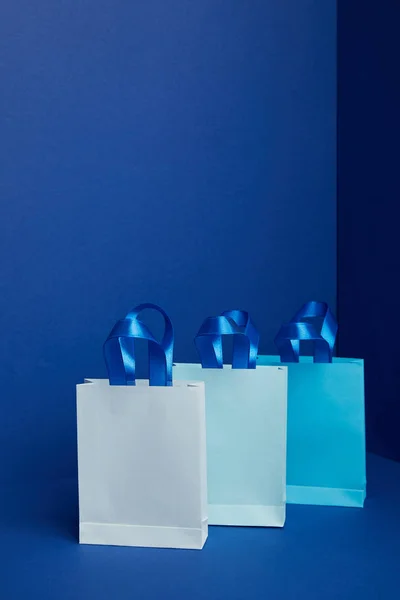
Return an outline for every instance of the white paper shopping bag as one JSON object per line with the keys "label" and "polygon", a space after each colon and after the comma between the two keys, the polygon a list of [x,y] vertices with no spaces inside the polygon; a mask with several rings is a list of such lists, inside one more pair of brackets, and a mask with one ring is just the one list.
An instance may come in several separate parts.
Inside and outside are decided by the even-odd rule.
{"label": "white paper shopping bag", "polygon": [[[240,311],[227,311],[220,316],[207,319],[203,324],[195,341],[200,354],[201,364],[175,364],[175,372],[179,378],[200,379],[205,382],[206,394],[208,500],[209,525],[229,525],[282,527],[285,521],[286,503],[286,432],[287,410],[287,366],[256,366],[258,334],[247,313]],[[234,335],[234,343],[232,367],[222,364],[222,335]]]}
{"label": "white paper shopping bag", "polygon": [[[87,380],[77,388],[79,499],[80,543],[95,544],[202,549],[208,533],[207,510],[205,416],[204,383],[198,382],[172,381],[172,326],[164,311],[153,305],[141,305],[115,326],[105,345],[105,354],[110,380]],[[133,343],[134,338],[148,339],[149,346],[150,381],[135,381]],[[140,310],[150,307],[159,310],[166,318],[166,331],[163,341],[159,345],[138,317]]]}

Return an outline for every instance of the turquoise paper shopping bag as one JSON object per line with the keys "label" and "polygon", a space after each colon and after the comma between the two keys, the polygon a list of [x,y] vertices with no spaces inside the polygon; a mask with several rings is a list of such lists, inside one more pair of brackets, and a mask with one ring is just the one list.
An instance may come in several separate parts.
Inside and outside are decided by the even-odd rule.
{"label": "turquoise paper shopping bag", "polygon": [[[286,490],[286,435],[287,413],[287,368],[281,365],[267,366],[256,365],[259,334],[247,313],[240,311],[227,311],[220,316],[206,319],[195,340],[202,364],[175,364],[175,375],[182,380],[200,380],[205,382],[208,507],[209,525],[267,526],[282,527],[285,520]],[[223,364],[222,339],[223,335],[232,335],[234,340],[232,366]]]}
{"label": "turquoise paper shopping bag", "polygon": [[[364,389],[364,360],[331,357],[338,326],[326,303],[310,302],[302,307],[289,323],[282,326],[275,340],[280,356],[258,356],[258,365],[276,365],[283,364],[288,366],[288,431],[287,460],[287,503],[363,507],[366,492]],[[307,340],[314,344],[314,357],[300,356],[300,342]],[[303,320],[314,316],[323,320],[320,334],[312,324]]]}

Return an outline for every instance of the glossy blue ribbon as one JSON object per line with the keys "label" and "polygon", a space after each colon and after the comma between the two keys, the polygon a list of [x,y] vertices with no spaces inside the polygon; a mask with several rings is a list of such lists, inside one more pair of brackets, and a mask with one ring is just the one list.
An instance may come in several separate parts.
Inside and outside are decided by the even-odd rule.
{"label": "glossy blue ribbon", "polygon": [[252,369],[256,368],[256,362],[259,340],[259,333],[247,312],[239,310],[224,311],[220,316],[206,318],[195,338],[195,344],[198,351],[202,367],[221,369],[223,368],[223,358],[222,335],[234,335],[233,348],[232,369]]}
{"label": "glossy blue ribbon", "polygon": [[[305,304],[294,316],[289,323],[282,325],[275,339],[275,343],[278,348],[282,362],[299,362],[300,348],[300,342],[304,340],[314,341],[314,363],[331,363],[333,350],[335,343],[338,326],[335,318],[329,308],[327,304],[322,302],[310,301]],[[320,334],[311,323],[302,322],[302,319],[309,318],[323,318]]]}
{"label": "glossy blue ribbon", "polygon": [[[104,344],[103,351],[109,377],[110,385],[135,385],[135,362],[134,339],[143,339],[148,341],[149,369],[149,386],[172,386],[172,373],[174,336],[172,324],[166,312],[155,304],[146,303],[138,306],[125,317],[116,323]],[[154,309],[164,316],[165,328],[163,339],[160,343],[155,339],[147,327],[138,317],[140,312],[145,309]]]}

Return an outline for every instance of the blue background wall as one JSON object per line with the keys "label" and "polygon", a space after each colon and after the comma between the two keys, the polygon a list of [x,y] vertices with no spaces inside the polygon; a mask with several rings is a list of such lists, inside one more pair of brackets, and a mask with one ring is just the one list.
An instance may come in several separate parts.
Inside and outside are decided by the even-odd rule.
{"label": "blue background wall", "polygon": [[334,0],[252,0],[147,1],[85,0],[80,3],[44,1],[2,0],[0,24],[1,83],[0,104],[0,255],[0,380],[1,384],[0,475],[7,478],[65,476],[75,473],[75,384],[87,376],[105,376],[101,346],[115,320],[140,301],[159,302],[169,312],[176,326],[176,359],[195,359],[192,338],[204,317],[230,307],[247,307],[262,331],[262,351],[273,351],[272,340],[281,321],[287,319],[308,298],[322,298],[335,306],[336,244],[336,17]]}
{"label": "blue background wall", "polygon": [[399,73],[400,39],[399,34],[400,2],[388,0],[378,3],[371,0],[343,0],[339,2],[338,19],[338,280],[338,311],[340,323],[339,350],[342,355],[365,357],[367,439],[370,450],[400,460],[400,382],[399,351],[400,321],[398,316],[400,307],[400,287],[398,282],[400,270],[399,233],[400,199],[399,152],[400,126],[400,78]]}

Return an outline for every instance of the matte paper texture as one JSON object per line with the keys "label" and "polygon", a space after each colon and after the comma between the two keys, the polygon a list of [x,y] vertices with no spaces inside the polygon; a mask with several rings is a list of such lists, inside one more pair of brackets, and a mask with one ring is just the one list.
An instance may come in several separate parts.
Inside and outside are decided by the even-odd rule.
{"label": "matte paper texture", "polygon": [[216,525],[268,526],[283,527],[285,519],[287,386],[287,367],[259,367],[255,369],[233,369],[229,366],[219,369],[203,369],[199,364],[176,364],[173,370],[179,378],[205,381],[206,402],[209,523]]}
{"label": "matte paper texture", "polygon": [[[364,399],[364,367],[363,360],[354,359],[334,358],[331,364],[313,363],[312,357],[300,357],[300,363],[288,363],[288,396],[287,503],[329,505],[363,507],[366,491],[365,436]],[[259,356],[257,364],[264,365],[280,364],[278,356]]]}
{"label": "matte paper texture", "polygon": [[174,382],[173,387],[149,387],[147,381],[137,381],[136,386],[110,386],[108,380],[89,380],[77,388],[80,543],[115,545],[202,549],[208,532],[207,513],[207,496],[204,383]]}

